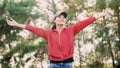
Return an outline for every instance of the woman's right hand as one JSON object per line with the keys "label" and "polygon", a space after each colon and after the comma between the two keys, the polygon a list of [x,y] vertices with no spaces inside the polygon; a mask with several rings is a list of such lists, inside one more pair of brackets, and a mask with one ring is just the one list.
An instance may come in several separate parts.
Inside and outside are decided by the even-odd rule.
{"label": "woman's right hand", "polygon": [[14,20],[12,19],[6,19],[7,24],[11,26],[17,26],[18,23]]}
{"label": "woman's right hand", "polygon": [[24,29],[26,25],[17,23],[15,20],[11,19],[6,19],[7,24],[11,26],[14,26]]}

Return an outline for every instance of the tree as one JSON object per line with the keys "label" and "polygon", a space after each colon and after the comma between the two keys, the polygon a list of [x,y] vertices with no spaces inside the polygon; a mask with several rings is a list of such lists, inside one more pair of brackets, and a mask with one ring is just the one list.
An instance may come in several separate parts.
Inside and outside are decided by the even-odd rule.
{"label": "tree", "polygon": [[[4,41],[4,43],[9,43],[14,40],[16,40],[16,34],[19,30],[19,29],[12,27],[8,26],[5,22],[6,22],[5,19],[8,18],[12,18],[16,20],[18,22],[24,24],[22,23],[26,23],[26,20],[30,17],[34,19],[35,19],[40,16],[40,14],[36,12],[35,13],[35,14],[30,13],[32,12],[32,10],[33,6],[37,5],[35,3],[35,1],[31,0],[22,0],[19,2],[15,2],[15,0],[8,0],[10,1],[6,0],[3,0],[3,1],[0,7],[0,16],[1,14],[0,19],[0,25],[1,29],[0,36],[1,39],[4,34],[6,38]],[[12,29],[12,33],[11,31]]]}
{"label": "tree", "polygon": [[[109,52],[109,54],[107,54],[103,56],[109,56],[110,53],[110,57],[112,57],[112,65],[113,65],[113,68],[115,68],[115,55],[114,55],[114,50],[113,49],[115,46],[112,46],[114,42],[112,42],[112,38],[115,38],[113,37],[113,34],[109,34],[110,30],[114,29],[110,27],[107,27],[108,24],[113,23],[110,21],[110,19],[106,20],[105,17],[104,17],[102,22],[103,22],[103,24],[100,24],[104,26],[104,28],[101,29],[97,34],[97,36],[99,38],[101,37],[102,39],[101,43],[100,44],[102,44],[102,46],[104,47],[104,46],[107,46],[108,51],[107,52]],[[112,3],[113,4],[114,2],[112,0],[102,0],[101,2],[100,0],[97,0],[96,6],[97,5],[97,8],[101,8],[97,10],[103,10],[104,8],[109,7],[110,9],[111,7],[108,6],[111,5],[110,3]],[[101,54],[105,53],[105,51],[102,51]],[[103,49],[106,50],[106,47]],[[110,22],[108,23],[108,22]],[[105,42],[107,42],[105,43]],[[114,4],[115,5],[115,4]],[[116,4],[117,5],[117,4]],[[115,33],[115,32],[114,32]],[[104,42],[104,43],[103,42]]]}
{"label": "tree", "polygon": [[119,58],[120,56],[119,57],[120,45],[120,12],[119,14],[120,10],[119,7],[120,9],[120,0],[110,0],[109,5],[109,6],[114,12],[114,17],[117,17],[117,20],[114,22],[117,23],[117,28],[115,29],[117,29],[115,33],[115,34],[118,39],[119,40],[116,40],[115,44],[116,42],[116,48],[115,49],[117,54],[116,58],[117,57],[118,64],[116,65],[119,66],[120,64],[118,56]]}
{"label": "tree", "polygon": [[[120,44],[119,46],[120,40],[120,29],[119,31],[120,27],[120,18],[119,14],[120,16],[119,12],[120,10],[119,9],[120,5],[120,1],[118,0],[111,0],[109,4],[109,6],[113,11],[114,9],[114,16],[117,17],[117,22],[116,20],[117,25],[117,29],[116,33],[118,33],[116,35],[118,36],[119,40],[118,40],[116,45],[119,47],[117,48],[120,48]],[[120,50],[120,49],[119,49],[119,50]]]}
{"label": "tree", "polygon": [[[35,19],[41,16],[41,14],[36,11],[35,10],[33,14],[32,11],[33,13],[33,7],[37,6],[36,5],[36,1],[32,0],[23,0],[19,1],[13,0],[5,0],[1,1],[2,3],[0,5],[0,39],[3,39],[1,40],[0,41],[0,43],[2,43],[2,45],[0,45],[0,47],[3,46],[2,49],[3,47],[2,53],[4,58],[2,58],[4,59],[0,61],[3,65],[2,67],[7,68],[5,67],[9,68],[10,66],[9,62],[13,54],[16,53],[17,50],[19,50],[19,46],[15,47],[17,48],[12,48],[12,45],[10,43],[13,41],[17,40],[18,38],[17,34],[21,29],[14,27],[9,26],[7,25],[5,20],[11,18],[15,19],[16,21],[22,24],[27,23],[29,22],[27,20],[30,18]],[[10,49],[11,49],[10,52],[9,51],[7,54],[6,49],[5,45],[8,44]],[[25,51],[24,46],[22,51]],[[23,56],[24,53],[20,54]],[[26,52],[27,54],[27,51]]]}

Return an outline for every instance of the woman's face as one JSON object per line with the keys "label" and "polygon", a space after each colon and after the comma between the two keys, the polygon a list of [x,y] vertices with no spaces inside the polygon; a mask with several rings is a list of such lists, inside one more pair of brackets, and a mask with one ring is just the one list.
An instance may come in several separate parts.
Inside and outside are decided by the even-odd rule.
{"label": "woman's face", "polygon": [[64,15],[60,15],[57,17],[56,18],[54,22],[57,24],[64,25],[66,22],[66,17],[65,19]]}

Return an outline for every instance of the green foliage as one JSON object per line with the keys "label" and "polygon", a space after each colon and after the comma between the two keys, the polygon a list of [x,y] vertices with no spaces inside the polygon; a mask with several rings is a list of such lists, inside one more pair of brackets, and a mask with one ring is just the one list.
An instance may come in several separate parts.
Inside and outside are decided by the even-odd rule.
{"label": "green foliage", "polygon": [[104,64],[97,60],[95,61],[90,64],[88,64],[88,68],[103,68],[104,66]]}
{"label": "green foliage", "polygon": [[5,19],[5,17],[1,17],[0,20],[0,24],[1,28],[0,32],[1,30],[0,34],[0,38],[4,35],[6,35],[6,38],[9,38],[6,40],[4,40],[4,44],[5,43],[11,42],[11,40],[15,40],[16,36],[16,32],[18,31],[13,31],[11,34],[11,30],[14,30],[14,28],[10,26],[7,25]]}
{"label": "green foliage", "polygon": [[[3,34],[4,35],[5,35],[7,39],[4,40],[4,43],[10,43],[12,41],[16,40],[16,33],[18,33],[20,29],[18,28],[12,27],[7,25],[5,20],[7,19],[5,18],[11,18],[15,19],[18,23],[23,23],[21,24],[26,23],[27,19],[30,18],[35,19],[41,16],[41,14],[37,12],[34,12],[34,15],[32,12],[33,7],[37,6],[36,5],[36,1],[32,0],[22,0],[19,2],[15,2],[15,0],[3,0],[2,4],[0,4],[0,40]],[[11,32],[12,29],[12,34]]]}
{"label": "green foliage", "polygon": [[111,0],[109,4],[109,7],[115,10],[117,10],[120,6],[120,0]]}
{"label": "green foliage", "polygon": [[93,42],[92,38],[87,38],[89,39],[85,39],[84,43],[89,43],[89,42],[93,43]]}
{"label": "green foliage", "polygon": [[75,15],[75,13],[74,9],[70,9],[66,12],[69,14],[68,19],[68,20],[72,20]]}
{"label": "green foliage", "polygon": [[44,41],[41,42],[40,41],[38,45],[28,44],[30,42],[23,42],[19,44],[15,47],[11,49],[11,51],[4,55],[4,59],[7,59],[5,58],[10,57],[14,54],[18,52],[21,54],[19,56],[22,58],[23,57],[25,53],[29,53],[34,51],[38,49],[46,44],[48,44]]}
{"label": "green foliage", "polygon": [[69,10],[68,8],[67,12],[69,15],[68,16],[68,20],[73,20],[73,18],[74,18],[76,13],[79,12],[83,12],[81,11],[85,8],[84,5],[85,7],[84,2],[87,0],[62,0],[69,6]]}
{"label": "green foliage", "polygon": [[3,63],[2,68],[11,68],[9,64],[5,63],[7,64],[4,64]]}
{"label": "green foliage", "polygon": [[[101,41],[95,49],[95,53],[97,57],[97,59],[102,59],[106,56],[109,57],[110,55],[110,50],[107,45],[109,45],[107,43],[103,43],[103,41]],[[104,40],[104,42],[105,42],[105,41]]]}
{"label": "green foliage", "polygon": [[44,46],[46,46],[47,42],[45,41],[38,42],[40,43],[38,45],[30,44],[30,42],[29,41],[25,41],[25,42],[20,43],[9,51],[9,52],[5,54],[3,59],[2,60],[3,65],[7,63],[8,64],[11,58],[15,53],[19,53],[18,57],[19,55],[19,58],[23,58],[24,54],[33,52],[34,51],[35,51]]}
{"label": "green foliage", "polygon": [[16,3],[15,4],[14,0],[12,0],[8,3],[7,8],[7,10],[12,18],[13,18],[19,22],[24,23],[25,23],[25,21],[28,17],[32,17],[32,14],[34,16],[32,13],[31,15],[32,9],[35,5],[36,7],[36,4],[34,0],[24,0],[20,2]]}
{"label": "green foliage", "polygon": [[97,37],[99,38],[104,36],[104,31],[102,30],[98,31],[100,32],[96,32]]}
{"label": "green foliage", "polygon": [[[0,44],[5,45],[3,44],[8,43],[14,40],[16,40],[16,34],[19,30],[19,29],[12,27],[11,27],[7,25],[5,20],[7,17],[11,17],[17,21],[18,22],[23,24],[30,16],[33,19],[35,19],[42,15],[41,14],[37,12],[34,14],[31,13],[34,6],[36,6],[36,4],[34,0],[22,0],[21,2],[15,3],[14,1],[16,0],[3,0],[3,2],[4,3],[0,4],[0,40],[2,36],[2,35],[6,35],[6,38],[8,38],[4,41],[0,41]],[[86,59],[87,60],[92,60],[89,64],[88,62],[88,66],[91,68],[103,68],[104,64],[98,61],[99,58],[102,62],[102,58],[103,59],[107,57],[108,59],[111,56],[110,51],[110,50],[117,51],[114,48],[110,49],[107,38],[108,39],[109,38],[112,46],[117,48],[114,44],[119,46],[120,42],[119,41],[115,42],[110,38],[116,35],[107,36],[109,35],[109,28],[106,29],[106,27],[108,26],[104,25],[104,21],[102,24],[96,24],[95,29],[95,33],[96,31],[96,30],[105,26],[106,26],[105,29],[103,29],[94,34],[96,35],[95,39],[103,38],[102,39],[102,41],[99,41],[99,43],[95,50],[95,56],[87,56],[91,59]],[[19,53],[19,57],[21,58],[25,55],[24,54],[33,52],[33,51],[37,50],[43,46],[41,45],[45,45],[47,43],[45,42],[40,42],[39,45],[34,45],[30,43],[32,42],[25,42],[18,44],[16,47],[12,48],[12,50],[4,55],[4,59],[2,61],[4,68],[10,68],[9,61],[11,58],[15,53]],[[65,11],[67,11],[69,15],[68,16],[68,20],[73,20],[75,18],[76,14],[82,12],[84,8],[85,9],[86,9],[84,3],[88,0],[62,0],[68,5],[69,9]],[[109,6],[111,8],[116,11],[116,10],[118,11],[119,6],[120,8],[120,0],[110,0],[107,2],[105,2],[109,0],[98,0],[95,6],[93,6],[97,8],[95,10],[101,11],[107,7]],[[94,42],[94,38],[95,37],[87,39],[85,37],[85,41],[84,43]],[[54,2],[54,0],[51,1],[53,2],[52,4],[54,12],[55,13],[57,11],[56,6]],[[117,61],[116,67],[120,68],[119,67],[120,65],[119,58],[115,60]],[[91,8],[87,8],[88,11],[92,9]],[[112,20],[108,22],[110,23],[114,22]],[[12,34],[11,31],[11,30],[13,30]],[[117,54],[119,53],[115,53],[115,55]],[[18,62],[18,66],[19,68],[19,64]],[[96,22],[98,23],[101,21]],[[111,29],[113,28],[112,26]],[[115,31],[117,31],[116,29]],[[118,55],[117,57],[119,57]],[[93,61],[92,59],[94,59]]]}
{"label": "green foliage", "polygon": [[[97,0],[96,3],[96,9],[102,11],[104,9],[108,6],[106,6],[106,1],[104,0]],[[100,9],[98,9],[98,8],[99,8]]]}

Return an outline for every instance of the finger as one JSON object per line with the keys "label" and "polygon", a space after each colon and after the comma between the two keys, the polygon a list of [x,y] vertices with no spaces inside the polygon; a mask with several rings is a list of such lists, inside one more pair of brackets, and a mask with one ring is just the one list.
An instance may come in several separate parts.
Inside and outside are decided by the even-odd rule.
{"label": "finger", "polygon": [[105,9],[108,10],[108,8]]}
{"label": "finger", "polygon": [[6,20],[7,24],[9,24],[9,22],[10,21]]}
{"label": "finger", "polygon": [[5,20],[8,22],[6,23],[11,23],[11,21],[9,20]]}
{"label": "finger", "polygon": [[16,22],[13,18],[10,18],[11,21]]}
{"label": "finger", "polygon": [[14,19],[10,18],[11,21],[16,22]]}
{"label": "finger", "polygon": [[10,20],[6,19],[7,22]]}
{"label": "finger", "polygon": [[7,19],[6,21],[10,22],[8,21],[11,21]]}
{"label": "finger", "polygon": [[107,7],[105,11],[108,12],[109,9]]}
{"label": "finger", "polygon": [[13,19],[11,18],[9,19],[13,21]]}
{"label": "finger", "polygon": [[108,9],[106,9],[105,12],[108,12]]}

